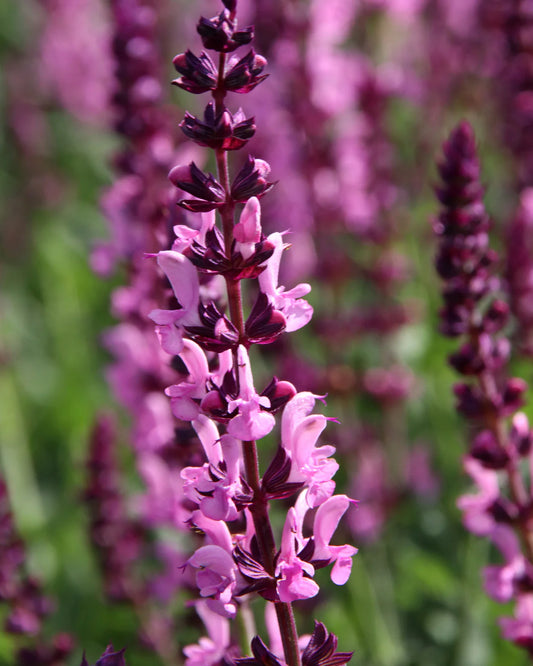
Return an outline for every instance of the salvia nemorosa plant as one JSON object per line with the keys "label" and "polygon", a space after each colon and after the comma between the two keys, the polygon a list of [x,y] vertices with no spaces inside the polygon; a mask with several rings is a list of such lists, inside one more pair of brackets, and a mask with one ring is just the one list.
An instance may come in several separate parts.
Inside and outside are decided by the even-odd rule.
{"label": "salvia nemorosa plant", "polygon": [[501,287],[497,272],[497,254],[489,246],[490,221],[483,204],[483,188],[480,183],[480,168],[472,127],[463,121],[451,134],[444,146],[444,157],[438,166],[442,182],[436,192],[443,207],[434,225],[439,241],[436,268],[444,283],[444,306],[440,313],[442,334],[462,340],[461,348],[449,357],[449,363],[466,379],[454,387],[458,411],[470,422],[472,434],[469,451],[464,460],[464,468],[477,486],[477,492],[459,499],[465,526],[475,534],[488,538],[500,552],[504,562],[484,569],[485,589],[498,602],[515,601],[515,618],[502,618],[501,625],[505,638],[533,653],[533,559],[532,484],[527,469],[532,453],[532,434],[526,415],[518,410],[524,403],[526,384],[522,379],[510,377],[507,368],[511,347],[505,331],[510,309],[499,296]]}
{"label": "salvia nemorosa plant", "polygon": [[[185,649],[189,664],[216,664],[233,659],[233,643],[220,627],[244,608],[246,595],[261,595],[275,611],[279,641],[271,640],[269,648],[258,635],[250,643],[251,656],[235,659],[236,664],[322,665],[348,663],[351,654],[336,652],[337,639],[319,622],[304,650],[300,649],[292,603],[318,595],[319,587],[314,578],[315,569],[332,564],[331,580],[342,585],[348,578],[355,549],[352,545],[333,546],[329,543],[340,519],[354,501],[344,495],[335,495],[334,475],[339,465],[331,458],[335,447],[316,444],[329,419],[312,411],[318,396],[306,391],[298,393],[290,382],[272,377],[261,392],[256,391],[250,358],[254,345],[270,344],[285,332],[294,332],[309,322],[313,309],[303,298],[311,288],[305,283],[288,290],[278,283],[280,260],[287,247],[283,233],[275,232],[266,237],[261,230],[261,199],[272,187],[269,164],[250,155],[236,171],[230,170],[228,153],[243,147],[256,130],[254,119],[226,107],[227,93],[249,93],[266,78],[266,60],[248,46],[253,38],[253,28],[237,29],[235,1],[226,0],[220,14],[210,19],[201,18],[197,27],[205,50],[198,56],[190,51],[176,56],[173,62],[180,76],[173,83],[192,94],[212,94],[201,118],[187,113],[180,126],[187,137],[214,151],[217,175],[202,170],[194,162],[172,168],[169,180],[187,195],[178,204],[201,218],[194,226],[176,225],[174,247],[154,254],[171,287],[167,307],[151,312],[164,351],[179,358],[189,373],[184,381],[166,388],[175,416],[191,423],[204,448],[206,462],[182,470],[183,492],[194,506],[189,524],[204,533],[205,541],[185,562],[186,571],[194,573],[201,600],[197,607],[209,630],[217,634]],[[271,505],[292,499],[280,540],[276,539],[270,519]],[[276,426],[276,414],[282,414],[278,447],[271,456],[265,443],[257,443],[271,434]],[[304,519],[314,514],[312,533],[304,537]],[[203,276],[213,277],[206,289]]]}

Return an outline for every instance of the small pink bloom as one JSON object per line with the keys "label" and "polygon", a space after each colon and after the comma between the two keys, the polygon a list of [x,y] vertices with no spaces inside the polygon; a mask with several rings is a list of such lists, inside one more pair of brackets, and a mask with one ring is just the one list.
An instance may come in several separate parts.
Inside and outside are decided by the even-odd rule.
{"label": "small pink bloom", "polygon": [[228,434],[243,441],[255,440],[266,436],[273,428],[275,424],[275,417],[261,408],[270,407],[270,402],[268,398],[257,394],[253,385],[253,379],[248,354],[244,346],[240,345],[237,352],[238,373],[240,392],[238,398],[228,402],[228,410],[231,412],[237,409],[239,413],[229,421]]}
{"label": "small pink bloom", "polygon": [[255,249],[255,244],[261,240],[261,210],[259,201],[256,197],[252,197],[247,202],[240,216],[239,222],[234,226],[234,236],[237,242],[236,249],[240,252],[244,259],[248,259],[253,253]]}
{"label": "small pink bloom", "polygon": [[179,356],[186,366],[189,372],[186,380],[178,384],[168,387],[165,392],[171,399],[172,412],[177,418],[186,421],[193,421],[200,413],[200,400],[206,395],[206,383],[209,376],[208,362],[204,352],[195,342],[185,339]]}
{"label": "small pink bloom", "polygon": [[514,642],[519,645],[529,645],[533,640],[533,594],[529,593],[520,595],[517,601],[514,618],[501,618],[499,621],[504,638]]}
{"label": "small pink bloom", "polygon": [[464,495],[457,501],[457,505],[463,512],[463,522],[468,530],[480,536],[489,536],[493,531],[496,524],[493,516],[489,513],[489,509],[500,496],[500,491],[497,472],[484,468],[480,462],[468,456],[464,460],[464,468],[477,485],[480,492],[476,494]]}
{"label": "small pink bloom", "polygon": [[225,617],[234,617],[236,613],[236,604],[231,600],[236,584],[236,566],[230,553],[216,545],[208,545],[200,548],[189,558],[187,564],[196,569],[196,582],[202,597],[209,597],[207,604],[211,610]]}
{"label": "small pink bloom", "polygon": [[181,353],[183,345],[183,326],[199,324],[198,310],[199,300],[199,283],[197,271],[193,264],[183,255],[171,250],[158,252],[157,259],[158,263],[166,275],[170,282],[176,298],[181,308],[177,310],[167,310],[157,309],[152,311],[149,316],[157,324],[156,328],[163,350],[173,355]]}
{"label": "small pink bloom", "polygon": [[338,463],[330,457],[336,450],[333,446],[316,447],[317,439],[326,426],[328,419],[324,415],[310,414],[314,406],[315,396],[308,392],[302,392],[294,396],[285,407],[282,418],[282,445],[289,454],[291,459],[291,470],[289,478],[289,482],[304,482],[309,489],[307,500],[310,507],[316,507],[329,498],[334,492],[335,484],[332,479],[339,467]]}
{"label": "small pink bloom", "polygon": [[212,229],[215,225],[215,210],[199,214],[201,221],[200,228],[196,229],[185,225],[177,225],[173,228],[176,238],[172,246],[172,250],[178,252],[182,253],[191,246],[194,241],[205,246],[205,238],[206,232]]}
{"label": "small pink bloom", "polygon": [[298,558],[296,551],[296,544],[300,547],[303,541],[301,519],[294,507],[290,507],[283,530],[280,553],[277,563],[275,574],[278,579],[277,590],[280,600],[284,602],[290,602],[300,599],[305,599],[313,597],[319,592],[319,585],[309,577],[314,575],[315,570],[312,564]]}
{"label": "small pink bloom", "polygon": [[344,585],[349,578],[352,566],[352,557],[359,551],[351,545],[331,546],[329,543],[337,527],[340,520],[350,505],[356,502],[344,495],[337,495],[328,499],[318,508],[315,518],[313,531],[315,547],[312,560],[327,560],[334,563],[331,574],[331,580],[338,585]]}
{"label": "small pink bloom", "polygon": [[287,245],[283,244],[282,233],[276,232],[267,237],[269,241],[274,244],[275,248],[271,257],[267,260],[265,269],[258,278],[261,291],[267,295],[274,308],[282,312],[287,322],[286,328],[287,332],[295,331],[307,324],[312,317],[313,309],[302,297],[308,294],[311,290],[310,284],[302,283],[287,292],[284,286],[278,286],[279,269],[282,254]]}

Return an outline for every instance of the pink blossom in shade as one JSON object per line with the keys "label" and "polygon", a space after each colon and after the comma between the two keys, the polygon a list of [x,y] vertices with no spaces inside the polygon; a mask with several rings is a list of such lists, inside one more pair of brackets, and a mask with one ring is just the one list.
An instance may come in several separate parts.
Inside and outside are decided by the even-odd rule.
{"label": "pink blossom in shade", "polygon": [[198,644],[190,645],[184,647],[183,652],[186,658],[185,666],[214,666],[220,664],[225,656],[230,645],[230,629],[229,620],[212,611],[204,600],[200,600],[195,603],[195,607],[198,614],[206,627],[208,636],[200,638]]}
{"label": "pink blossom in shade", "polygon": [[278,285],[280,263],[282,254],[287,245],[283,243],[282,233],[276,232],[268,236],[268,240],[274,245],[274,252],[267,261],[265,270],[260,274],[258,279],[261,291],[267,295],[274,308],[282,312],[287,322],[286,328],[287,332],[295,331],[307,324],[311,319],[313,312],[312,306],[301,298],[311,291],[310,285],[306,283],[301,283],[289,291],[285,291],[285,287]]}
{"label": "pink blossom in shade", "polygon": [[163,565],[158,571],[157,575],[150,580],[149,587],[150,592],[155,598],[155,599],[164,603],[169,603],[177,590],[194,585],[194,579],[188,581],[184,575],[184,567],[186,560],[186,555],[179,551],[174,545],[167,542],[160,542],[155,545],[158,562]]}
{"label": "pink blossom in shade", "polygon": [[195,342],[185,339],[179,356],[187,368],[189,373],[185,381],[167,388],[164,393],[171,398],[171,406],[173,414],[179,419],[186,421],[191,421],[197,418],[200,413],[199,401],[206,395],[206,383],[209,376],[208,362],[204,352]]}
{"label": "pink blossom in shade", "polygon": [[228,425],[227,432],[232,436],[243,441],[249,441],[259,439],[271,432],[275,424],[275,417],[262,409],[270,407],[270,402],[268,398],[257,394],[253,385],[253,378],[248,353],[244,345],[239,345],[237,352],[237,363],[239,394],[237,398],[228,402],[228,412],[238,410],[238,414],[232,418]]}
{"label": "pink blossom in shade", "polygon": [[134,442],[137,450],[158,450],[172,442],[175,436],[175,422],[169,409],[168,400],[158,392],[151,392],[146,394],[142,406],[138,411],[133,436]]}
{"label": "pink blossom in shade", "polygon": [[533,642],[533,593],[521,594],[518,598],[515,609],[515,618],[500,618],[499,622],[501,627],[504,638],[513,642],[519,645],[531,645]]}
{"label": "pink blossom in shade", "polygon": [[464,468],[474,481],[479,489],[479,493],[461,496],[457,502],[457,506],[463,511],[463,523],[468,530],[480,536],[488,536],[493,532],[496,524],[494,519],[489,512],[489,508],[500,495],[497,472],[484,468],[481,463],[468,456],[464,460]]}
{"label": "pink blossom in shade", "polygon": [[216,545],[207,545],[199,548],[188,560],[187,564],[196,570],[196,583],[200,591],[201,597],[208,598],[207,603],[210,610],[224,617],[235,617],[236,611],[236,604],[232,600],[233,593],[236,586],[236,566],[230,553]]}
{"label": "pink blossom in shade", "polygon": [[162,355],[166,356],[161,350],[153,330],[143,331],[133,324],[127,323],[122,323],[104,332],[102,337],[104,346],[116,359],[114,363],[107,371],[107,378],[120,402],[131,411],[136,411],[142,407],[142,403],[146,394],[145,381],[146,377],[164,367]]}
{"label": "pink blossom in shade", "polygon": [[154,526],[169,525],[183,530],[190,514],[183,506],[183,483],[176,471],[172,469],[157,455],[150,453],[144,453],[139,459],[137,464],[139,472],[146,486],[146,492],[140,499],[140,510],[146,522]]}
{"label": "pink blossom in shade", "polygon": [[319,591],[319,585],[311,578],[315,571],[313,565],[298,558],[296,550],[296,545],[300,549],[303,542],[302,527],[303,516],[299,515],[295,508],[290,507],[283,529],[280,552],[277,562],[275,573],[278,580],[277,585],[278,596],[282,602],[289,602],[314,597]]}
{"label": "pink blossom in shade", "polygon": [[246,203],[240,216],[239,221],[234,227],[234,237],[236,241],[236,250],[240,252],[244,259],[248,259],[253,253],[255,249],[255,244],[259,242],[261,238],[261,210],[259,201],[256,197],[252,197]]}
{"label": "pink blossom in shade", "polygon": [[316,443],[328,420],[324,415],[310,413],[314,406],[316,396],[308,392],[303,392],[295,395],[285,407],[282,418],[282,445],[291,458],[291,470],[288,482],[304,482],[308,488],[307,500],[310,507],[318,506],[332,495],[336,485],[332,479],[339,467],[338,463],[329,457],[335,452],[335,447],[328,445],[317,447]]}
{"label": "pink blossom in shade", "polygon": [[157,324],[156,329],[163,349],[172,355],[179,354],[183,347],[183,326],[199,324],[198,310],[199,300],[199,281],[196,268],[183,254],[169,250],[157,253],[157,261],[169,280],[176,298],[181,307],[177,310],[167,310],[157,309],[152,311],[149,316]]}
{"label": "pink blossom in shade", "polygon": [[344,585],[349,578],[352,566],[352,557],[358,552],[357,548],[347,544],[340,546],[331,546],[330,541],[337,527],[340,520],[350,505],[357,502],[344,495],[335,495],[320,505],[315,516],[313,532],[315,549],[313,555],[313,560],[327,560],[334,563],[331,573],[331,580],[338,585]]}

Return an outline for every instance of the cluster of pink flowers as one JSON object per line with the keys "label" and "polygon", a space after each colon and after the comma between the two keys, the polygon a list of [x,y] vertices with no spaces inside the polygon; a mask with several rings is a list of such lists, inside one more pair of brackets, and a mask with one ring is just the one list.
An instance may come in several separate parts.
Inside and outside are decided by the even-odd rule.
{"label": "cluster of pink flowers", "polygon": [[[254,657],[236,658],[239,664],[266,663],[294,665],[304,663],[347,663],[350,654],[334,653],[336,642],[320,623],[301,654],[291,603],[316,596],[320,589],[313,578],[315,569],[332,564],[331,580],[342,585],[349,577],[355,547],[329,545],[337,525],[353,501],[344,495],[335,495],[334,475],[339,466],[333,459],[334,447],[317,443],[329,419],[313,412],[318,395],[297,391],[291,383],[273,377],[262,391],[256,390],[250,358],[251,346],[271,343],[284,332],[296,331],[310,320],[313,310],[304,298],[311,289],[307,283],[288,289],[278,283],[280,262],[287,245],[283,233],[262,234],[260,200],[271,188],[268,163],[249,157],[231,178],[227,152],[242,147],[255,131],[254,119],[228,110],[224,103],[227,92],[247,93],[264,80],[266,60],[251,50],[240,56],[233,51],[252,42],[253,28],[237,30],[235,2],[226,0],[220,15],[199,21],[198,30],[206,49],[217,51],[217,64],[205,51],[198,57],[190,51],[175,57],[174,64],[180,75],[174,84],[195,94],[211,91],[213,101],[208,103],[202,119],[187,114],[180,127],[189,138],[214,150],[218,174],[205,173],[194,162],[170,170],[170,181],[190,196],[178,202],[183,209],[199,213],[200,221],[194,227],[176,225],[173,248],[154,254],[169,283],[168,306],[151,312],[164,351],[179,358],[186,369],[184,380],[167,388],[174,415],[191,423],[205,451],[205,463],[182,470],[184,494],[195,506],[189,521],[205,534],[205,541],[186,561],[186,568],[193,571],[200,596],[198,609],[210,631],[222,632],[223,620],[213,621],[212,612],[226,619],[236,616],[243,596],[256,592],[275,606],[282,648],[254,639],[251,647]],[[186,649],[189,665],[219,663],[221,646],[214,636]],[[261,479],[257,440],[269,436],[281,411],[280,443]],[[269,518],[270,503],[297,496],[294,505],[288,510],[278,547]],[[312,534],[304,535],[304,520],[309,513],[314,513]],[[254,303],[244,316],[243,294]],[[238,204],[244,204],[236,222],[234,218]],[[214,211],[218,212],[221,224],[217,225]]]}

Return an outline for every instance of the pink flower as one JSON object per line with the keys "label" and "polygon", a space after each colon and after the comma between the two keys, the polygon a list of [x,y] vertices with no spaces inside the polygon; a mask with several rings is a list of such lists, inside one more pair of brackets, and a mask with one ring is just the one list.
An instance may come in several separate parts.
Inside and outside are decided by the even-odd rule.
{"label": "pink flower", "polygon": [[252,197],[247,202],[243,209],[238,222],[234,227],[233,233],[236,241],[236,250],[240,252],[244,259],[248,259],[253,253],[255,249],[255,244],[261,240],[261,210],[259,201],[256,197]]}
{"label": "pink flower", "polygon": [[495,520],[488,510],[500,496],[497,472],[484,468],[482,464],[473,458],[467,456],[464,460],[464,468],[477,485],[480,492],[476,494],[462,496],[457,502],[457,506],[463,511],[463,521],[467,529],[480,536],[486,536],[491,534],[495,527]]}
{"label": "pink flower", "polygon": [[201,415],[193,424],[201,441],[209,461],[201,467],[187,467],[180,473],[185,482],[184,492],[188,498],[199,504],[201,512],[210,519],[221,521],[231,521],[238,518],[238,509],[235,501],[244,501],[248,499],[247,490],[241,480],[241,443],[227,434],[220,437],[217,428],[213,422]]}
{"label": "pink flower", "polygon": [[283,244],[282,233],[276,232],[267,237],[269,241],[274,244],[275,248],[271,257],[267,260],[265,269],[258,278],[261,291],[267,295],[274,308],[282,312],[287,322],[285,331],[290,332],[295,331],[307,324],[312,317],[313,309],[307,301],[301,299],[310,292],[312,286],[303,282],[287,292],[284,286],[278,286],[279,269],[282,254],[287,245]]}
{"label": "pink flower", "polygon": [[270,407],[270,399],[257,394],[253,385],[253,380],[248,353],[244,346],[240,344],[237,353],[239,396],[235,399],[228,402],[228,411],[238,410],[238,414],[232,418],[228,426],[228,434],[243,441],[249,441],[259,439],[271,432],[275,424],[275,417],[262,409]]}
{"label": "pink flower", "polygon": [[178,384],[168,387],[165,392],[171,399],[172,412],[177,418],[186,421],[193,421],[200,413],[200,402],[206,393],[206,383],[209,376],[208,362],[204,352],[195,342],[185,339],[183,343],[183,347],[179,355],[189,372],[186,380]]}
{"label": "pink flower", "polygon": [[303,546],[302,523],[303,516],[292,506],[289,510],[282,534],[281,548],[275,572],[278,579],[277,590],[280,600],[284,602],[290,602],[300,599],[305,599],[313,597],[319,592],[319,587],[316,582],[312,580],[315,570],[312,564],[300,559],[296,554],[296,545],[300,551]]}
{"label": "pink flower", "polygon": [[158,252],[157,261],[169,280],[176,298],[181,309],[173,310],[154,309],[149,316],[157,324],[156,328],[162,348],[168,353],[174,355],[180,353],[183,347],[183,326],[188,325],[196,325],[200,323],[198,315],[199,295],[199,283],[197,271],[193,264],[183,255],[171,250]]}
{"label": "pink flower", "polygon": [[349,578],[352,566],[352,557],[358,552],[357,548],[347,544],[340,546],[331,546],[329,543],[337,527],[340,520],[350,505],[356,502],[344,495],[336,495],[325,501],[318,509],[315,517],[313,533],[315,547],[312,560],[327,560],[334,563],[331,573],[331,580],[338,585],[344,585]]}
{"label": "pink flower", "polygon": [[230,553],[216,545],[207,545],[199,548],[186,563],[197,570],[196,577],[196,583],[200,591],[201,597],[208,598],[207,605],[210,610],[224,617],[235,617],[236,611],[236,604],[231,600],[236,584],[236,566]]}
{"label": "pink flower", "polygon": [[177,252],[182,253],[191,246],[195,240],[202,245],[205,245],[205,238],[206,232],[211,230],[215,225],[215,210],[204,213],[200,213],[201,223],[199,230],[186,225],[177,225],[173,227],[176,238],[172,246],[172,250]]}
{"label": "pink flower", "polygon": [[338,469],[339,464],[329,457],[335,452],[335,447],[328,445],[316,448],[317,439],[326,426],[328,419],[323,415],[311,414],[317,396],[307,392],[302,392],[295,395],[285,407],[282,418],[282,445],[291,457],[291,470],[288,482],[304,482],[309,489],[307,500],[310,507],[316,507],[330,497],[334,491],[335,484],[332,478]]}
{"label": "pink flower", "polygon": [[533,642],[533,594],[521,594],[517,602],[514,618],[502,618],[499,620],[504,638],[512,641],[519,645],[531,645]]}

